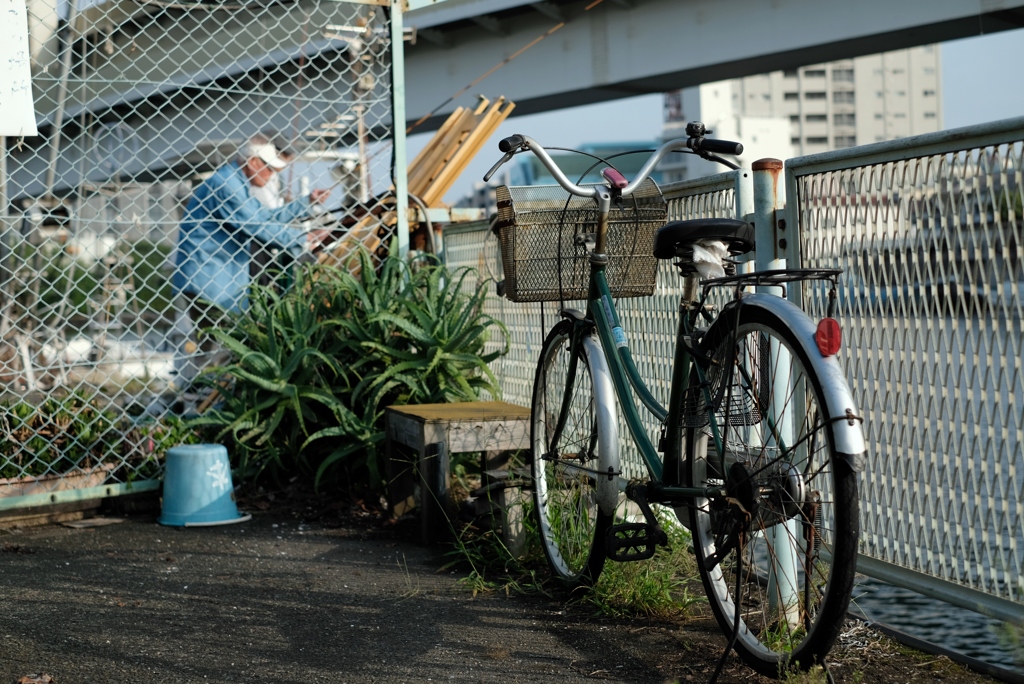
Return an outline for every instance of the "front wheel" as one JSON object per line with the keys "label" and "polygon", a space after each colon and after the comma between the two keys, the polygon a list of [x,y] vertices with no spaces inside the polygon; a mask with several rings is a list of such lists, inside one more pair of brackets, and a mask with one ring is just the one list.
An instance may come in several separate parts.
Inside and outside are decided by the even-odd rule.
{"label": "front wheel", "polygon": [[611,516],[600,511],[596,487],[596,471],[599,461],[599,424],[590,362],[583,344],[578,342],[573,350],[573,324],[563,320],[553,328],[544,343],[536,372],[531,413],[531,465],[538,525],[543,548],[552,570],[567,589],[571,591],[592,585],[600,575],[606,557],[605,534],[611,523]]}
{"label": "front wheel", "polygon": [[[701,343],[707,360],[703,387],[695,368],[687,394],[683,422],[688,481],[695,487],[726,486],[730,500],[697,499],[690,516],[696,560],[711,608],[725,635],[736,635],[736,651],[747,664],[765,676],[780,677],[793,668],[804,669],[823,662],[844,623],[854,579],[859,530],[856,472],[836,454],[833,425],[825,408],[823,391],[806,351],[789,327],[773,313],[762,308],[742,305],[725,311]],[[724,448],[719,453],[708,416],[713,414]]]}

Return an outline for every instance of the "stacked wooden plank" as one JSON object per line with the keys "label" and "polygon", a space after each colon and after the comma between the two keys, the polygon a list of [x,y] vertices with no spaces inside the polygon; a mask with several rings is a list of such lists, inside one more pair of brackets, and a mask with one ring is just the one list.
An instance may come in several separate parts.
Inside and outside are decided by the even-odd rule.
{"label": "stacked wooden plank", "polygon": [[428,144],[410,164],[408,175],[409,192],[419,197],[430,207],[442,206],[441,199],[490,137],[515,107],[514,103],[506,101],[502,96],[492,103],[482,97],[475,110],[461,107],[453,112]]}
{"label": "stacked wooden plank", "polygon": [[[475,108],[459,107],[449,117],[428,144],[413,160],[408,169],[408,183],[409,193],[418,197],[429,207],[444,207],[441,200],[469,163],[516,106],[502,97],[492,102],[482,97]],[[392,226],[396,223],[395,210],[389,210],[382,216],[367,215],[358,221],[341,240],[320,255],[320,262],[340,267],[350,261],[360,243],[373,253],[380,245],[381,226]],[[392,196],[378,201],[394,206]]]}

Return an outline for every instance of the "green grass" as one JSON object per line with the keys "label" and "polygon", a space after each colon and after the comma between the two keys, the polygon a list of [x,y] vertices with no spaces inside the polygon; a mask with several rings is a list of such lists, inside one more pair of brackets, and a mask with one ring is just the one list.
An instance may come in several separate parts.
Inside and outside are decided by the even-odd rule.
{"label": "green grass", "polygon": [[[450,559],[441,569],[460,568],[468,574],[458,582],[471,590],[474,596],[480,593],[501,592],[507,595],[551,595],[554,585],[550,583],[536,529],[532,500],[526,500],[524,504],[524,525],[526,529],[526,543],[519,554],[514,554],[505,543],[500,529],[496,524],[492,530],[484,524],[463,524],[453,532],[454,539],[451,550],[445,555]],[[459,486],[466,486],[465,477],[463,473]]]}
{"label": "green grass", "polygon": [[694,594],[691,589],[698,585],[696,563],[691,551],[690,533],[678,523],[673,512],[668,509],[658,509],[659,520],[668,537],[668,547],[659,547],[651,560],[620,563],[611,561],[606,562],[603,572],[594,588],[580,599],[584,603],[593,606],[599,614],[616,617],[653,616],[663,617],[686,612],[693,605],[707,601],[699,587]]}
{"label": "green grass", "polygon": [[1007,623],[1003,623],[998,631],[999,641],[1012,652],[1015,659],[1018,663],[1024,665],[1024,627]]}
{"label": "green grass", "polygon": [[[591,609],[595,614],[610,617],[667,616],[686,614],[690,607],[706,600],[698,585],[696,564],[690,549],[690,535],[675,521],[674,514],[667,510],[662,513],[662,524],[670,538],[668,547],[658,549],[651,560],[623,563],[608,561],[597,584],[588,592],[572,600],[573,604]],[[532,501],[528,501],[526,514],[527,540],[524,552],[516,556],[509,551],[499,532],[468,525],[457,532],[445,569],[461,568],[468,573],[460,582],[476,595],[482,592],[501,592],[506,594],[557,596],[562,595],[547,566],[537,533]]]}

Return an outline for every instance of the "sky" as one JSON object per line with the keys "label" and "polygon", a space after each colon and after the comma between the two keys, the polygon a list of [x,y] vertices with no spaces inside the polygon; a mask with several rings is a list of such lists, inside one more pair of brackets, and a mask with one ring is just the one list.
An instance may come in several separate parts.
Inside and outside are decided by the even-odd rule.
{"label": "sky", "polygon": [[[1024,57],[1024,28],[942,43],[941,48],[942,88],[944,127],[950,129],[1024,115],[1024,87],[1016,78],[1006,79],[1007,73],[1015,70]],[[662,117],[662,99],[659,93],[620,100],[507,119],[470,164],[445,197],[445,201],[453,203],[466,194],[498,158],[497,141],[516,132],[530,135],[543,145],[575,147],[585,143],[621,141],[649,141],[660,137]],[[433,133],[409,136],[409,159],[413,158]]]}

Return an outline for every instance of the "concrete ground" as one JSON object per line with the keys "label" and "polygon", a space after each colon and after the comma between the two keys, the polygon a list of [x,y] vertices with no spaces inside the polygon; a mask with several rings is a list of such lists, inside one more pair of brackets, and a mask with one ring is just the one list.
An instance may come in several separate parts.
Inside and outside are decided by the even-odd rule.
{"label": "concrete ground", "polygon": [[[180,529],[159,526],[153,516],[132,516],[117,524],[76,529],[58,525],[0,532],[0,684],[11,684],[28,675],[48,674],[56,684],[105,683],[267,682],[294,684],[318,682],[587,682],[597,679],[626,682],[706,682],[725,642],[708,621],[681,620],[675,623],[600,619],[583,609],[569,609],[554,599],[471,593],[445,565],[442,553],[364,526],[303,523],[287,512],[257,512],[251,522],[230,526]],[[904,657],[906,681],[991,681],[958,671],[963,678],[934,675],[935,667]],[[848,659],[835,669],[836,681],[897,681],[872,678],[870,663]],[[763,681],[732,658],[720,682]],[[894,665],[888,658],[877,658],[888,669]]]}

